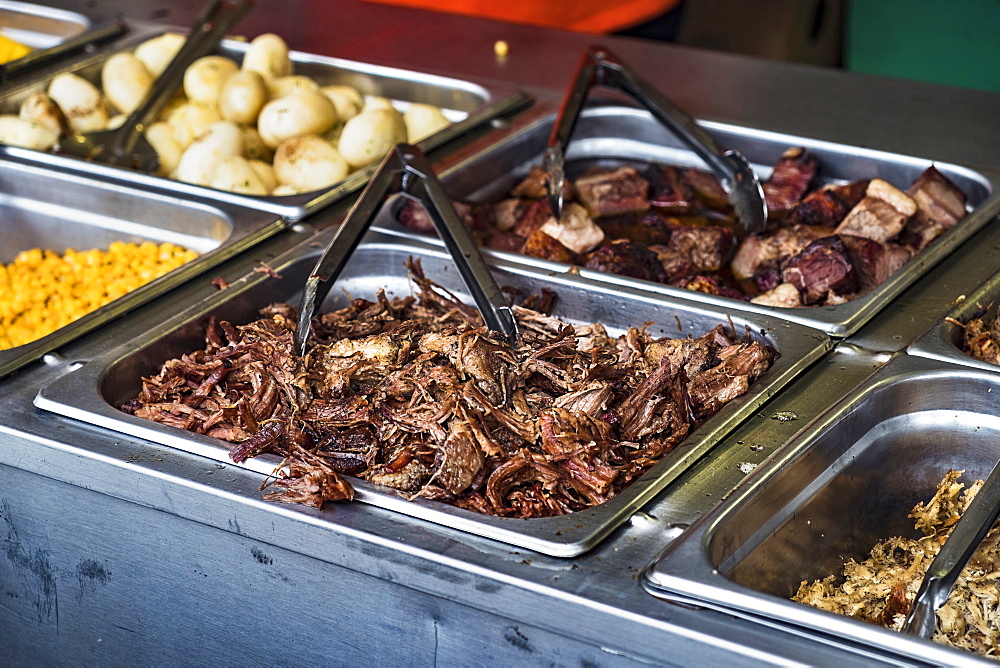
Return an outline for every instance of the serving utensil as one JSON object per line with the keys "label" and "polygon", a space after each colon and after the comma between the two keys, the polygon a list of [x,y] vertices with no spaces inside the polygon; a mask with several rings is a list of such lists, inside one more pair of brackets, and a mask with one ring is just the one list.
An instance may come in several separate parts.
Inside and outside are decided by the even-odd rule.
{"label": "serving utensil", "polygon": [[34,50],[23,56],[7,63],[0,64],[0,85],[6,83],[11,79],[31,70],[48,65],[79,51],[84,51],[112,41],[123,35],[128,30],[124,24],[116,21],[63,41],[53,47]]}
{"label": "serving utensil", "polygon": [[159,160],[155,151],[144,135],[144,129],[155,120],[159,112],[181,84],[187,67],[197,59],[212,52],[233,25],[243,18],[254,5],[254,0],[211,0],[198,17],[182,47],[160,76],[156,79],[143,102],[115,129],[73,134],[60,141],[59,152],[83,158],[153,172],[159,167]]}
{"label": "serving utensil", "polygon": [[593,46],[584,52],[570,88],[562,103],[543,155],[543,169],[547,172],[546,186],[549,205],[557,221],[562,216],[565,151],[590,89],[599,86],[617,89],[630,95],[702,159],[717,177],[728,194],[729,201],[744,228],[751,233],[763,231],[767,220],[767,207],[759,180],[749,163],[739,152],[725,147],[717,139],[700,127],[694,119],[634,72],[606,48]]}
{"label": "serving utensil", "polygon": [[509,345],[514,345],[518,335],[516,322],[507,301],[423,153],[414,145],[398,144],[386,157],[324,251],[307,280],[300,306],[294,347],[301,356],[305,354],[312,321],[330,290],[374,219],[390,195],[398,193],[423,205],[471,293],[488,328],[501,333]]}
{"label": "serving utensil", "polygon": [[1000,462],[994,468],[954,528],[928,569],[918,591],[903,628],[904,633],[923,638],[931,638],[936,628],[936,612],[947,600],[959,576],[1000,514]]}

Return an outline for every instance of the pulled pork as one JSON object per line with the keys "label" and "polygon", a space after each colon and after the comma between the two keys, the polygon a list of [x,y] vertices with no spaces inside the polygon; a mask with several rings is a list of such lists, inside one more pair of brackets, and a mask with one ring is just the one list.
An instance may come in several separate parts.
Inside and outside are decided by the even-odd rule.
{"label": "pulled pork", "polygon": [[551,305],[552,293],[531,297],[515,310],[522,341],[512,350],[482,325],[479,313],[427,279],[416,261],[409,267],[419,295],[389,300],[381,291],[373,301],[354,299],[348,307],[316,317],[307,355],[294,354],[295,309],[287,305],[271,305],[260,320],[241,326],[212,321],[207,330],[206,348],[166,362],[157,375],[143,379],[142,391],[121,409],[141,417],[235,443],[229,456],[237,463],[265,452],[285,457],[289,467],[275,482],[268,499],[322,506],[324,502],[352,498],[352,487],[341,476],[347,474],[396,489],[409,497],[436,499],[481,513],[522,518],[553,516],[584,509],[612,498],[768,369],[776,353],[748,337],[735,341],[720,326],[697,338],[655,338],[643,327],[613,339],[600,324],[572,325],[530,308]]}
{"label": "pulled pork", "polygon": [[988,363],[1000,365],[1000,321],[996,318],[991,319],[984,315],[971,318],[968,322],[964,324],[954,320],[949,319],[949,321],[963,328],[964,332],[962,346],[963,351],[974,358]]}
{"label": "pulled pork", "polygon": [[[895,537],[876,543],[867,560],[845,562],[842,578],[833,575],[813,582],[803,581],[793,600],[822,609],[884,626],[896,630],[901,630],[925,573],[951,531],[984,482],[979,479],[967,488],[957,481],[963,471],[949,471],[939,485],[934,496],[927,504],[919,503],[909,515],[924,536],[919,539]],[[937,627],[932,640],[993,658],[1000,658],[1000,525],[999,521],[990,531],[960,576],[947,601],[937,612]]]}

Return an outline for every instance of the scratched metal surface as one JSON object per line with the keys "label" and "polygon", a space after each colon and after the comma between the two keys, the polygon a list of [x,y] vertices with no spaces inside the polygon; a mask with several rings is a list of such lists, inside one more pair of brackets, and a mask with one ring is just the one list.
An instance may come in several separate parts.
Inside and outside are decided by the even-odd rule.
{"label": "scratched metal surface", "polygon": [[[726,497],[747,472],[773,458],[787,442],[949,310],[951,301],[995,272],[999,244],[990,224],[946,260],[899,297],[897,301],[744,423],[720,446],[589,554],[570,559],[547,557],[360,504],[317,511],[262,503],[255,475],[187,454],[37,412],[30,399],[70,361],[83,361],[144,332],[150,323],[214,292],[208,280],[216,274],[234,280],[325,224],[316,218],[244,254],[212,273],[89,335],[0,384],[6,404],[0,422],[0,648],[13,665],[64,663],[194,663],[221,656],[233,664],[307,663],[580,665],[731,664],[893,665],[899,659],[833,640],[774,630],[731,615],[659,601],[642,590],[639,575],[681,531]],[[989,168],[1000,165],[995,117],[999,96],[620,40],[608,40],[619,54],[700,118]],[[302,51],[516,82],[550,96],[559,94],[590,37],[346,2],[260,0],[258,11],[242,28],[249,34],[274,29]],[[99,9],[184,25],[201,3],[105,0]],[[508,40],[512,54],[499,63],[491,50],[494,39]],[[56,2],[71,9],[90,2]]]}

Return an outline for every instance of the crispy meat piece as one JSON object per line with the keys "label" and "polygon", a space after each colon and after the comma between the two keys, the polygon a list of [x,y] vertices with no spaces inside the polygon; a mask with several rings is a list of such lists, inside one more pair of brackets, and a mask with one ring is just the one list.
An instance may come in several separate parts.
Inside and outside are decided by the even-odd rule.
{"label": "crispy meat piece", "polygon": [[643,211],[649,209],[649,182],[640,175],[634,167],[624,166],[609,172],[604,172],[579,178],[574,182],[580,201],[594,217],[619,214],[632,211]]}
{"label": "crispy meat piece", "polygon": [[733,275],[739,279],[749,279],[764,270],[778,267],[782,260],[797,254],[814,241],[830,234],[830,229],[819,226],[796,225],[779,229],[772,233],[747,236],[738,247],[730,265]]}
{"label": "crispy meat piece", "polygon": [[873,179],[866,190],[866,195],[859,204],[854,207],[836,229],[836,233],[865,237],[876,241],[885,242],[897,236],[917,210],[917,206],[912,198],[882,179]]}
{"label": "crispy meat piece", "polygon": [[577,255],[555,238],[540,228],[533,231],[524,242],[520,250],[522,254],[547,260],[572,264],[577,263]]}
{"label": "crispy meat piece", "polygon": [[584,266],[588,268],[655,282],[664,282],[666,274],[655,253],[644,246],[624,240],[617,240],[604,244],[585,258]]}
{"label": "crispy meat piece", "polygon": [[843,295],[853,294],[859,290],[859,278],[850,260],[846,246],[839,236],[831,235],[817,240],[783,263],[782,270],[783,281],[792,284],[799,290],[804,305],[820,303],[830,291]]}
{"label": "crispy meat piece", "polygon": [[731,254],[736,245],[736,237],[730,229],[721,226],[709,225],[703,226],[671,225],[671,236],[668,244],[669,248],[689,257],[694,264],[702,271],[716,271],[720,270]]}
{"label": "crispy meat piece", "polygon": [[818,160],[800,147],[794,147],[786,150],[775,165],[769,178],[762,185],[770,218],[780,218],[796,207],[810,187],[817,174],[819,165]]}
{"label": "crispy meat piece", "polygon": [[685,171],[678,167],[670,166],[655,166],[648,171],[650,186],[650,202],[651,206],[671,214],[682,214],[690,212],[696,205],[696,199],[694,189],[685,176]]}
{"label": "crispy meat piece", "polygon": [[917,212],[907,224],[900,236],[900,242],[916,251],[923,249],[939,236],[950,229],[965,216],[966,195],[935,168],[931,166],[916,180],[907,193],[917,203]]}
{"label": "crispy meat piece", "polygon": [[665,273],[664,282],[673,285],[697,273],[699,269],[687,254],[663,245],[651,245],[648,249],[655,253]]}
{"label": "crispy meat piece", "polygon": [[[720,327],[696,339],[656,339],[638,328],[613,339],[600,325],[573,325],[522,307],[514,307],[522,340],[513,351],[482,325],[478,312],[428,280],[414,261],[410,266],[419,297],[355,299],[349,306],[316,318],[307,354],[299,358],[293,351],[294,308],[268,307],[271,316],[242,326],[214,322],[205,349],[166,363],[157,375],[144,379],[142,391],[121,408],[138,416],[233,441],[232,458],[238,461],[264,453],[277,454],[289,463],[273,484],[267,499],[321,506],[327,501],[352,498],[352,487],[341,475],[353,475],[407,494],[503,517],[540,517],[581,510],[612,498],[650,467],[739,386],[746,387],[761,371],[730,351],[746,344],[735,342]],[[719,365],[725,366],[726,383],[703,376]],[[689,398],[689,385],[701,392],[697,403]],[[707,387],[719,390],[707,406]]]}
{"label": "crispy meat piece", "polygon": [[848,250],[850,261],[858,275],[860,291],[865,292],[881,284],[907,262],[912,255],[910,250],[898,244],[891,242],[883,243],[862,237],[857,237],[845,234],[839,236]]}
{"label": "crispy meat piece", "polygon": [[511,231],[516,234],[525,239],[547,222],[553,215],[546,199],[542,198],[534,202],[524,210],[523,214],[515,223]]}
{"label": "crispy meat piece", "polygon": [[602,229],[607,240],[625,239],[634,243],[649,245],[668,244],[671,234],[671,222],[654,212],[647,212],[641,215],[635,212],[630,212],[622,215],[602,217],[594,221]]}
{"label": "crispy meat piece", "polygon": [[722,211],[729,209],[728,194],[714,174],[693,168],[689,168],[684,174],[685,180],[689,185],[698,199],[711,209]]}
{"label": "crispy meat piece", "polygon": [[781,223],[785,227],[801,224],[835,227],[844,219],[848,212],[862,200],[869,184],[869,180],[861,180],[842,185],[830,184],[816,190],[807,195],[802,201],[791,210]]}
{"label": "crispy meat piece", "polygon": [[[547,174],[540,166],[534,165],[530,170],[526,177],[513,188],[511,192],[513,196],[518,198],[533,199],[545,198],[547,194],[546,181],[547,183]],[[572,185],[570,181],[565,179],[563,189],[563,195],[564,201],[572,201],[573,197]]]}
{"label": "crispy meat piece", "polygon": [[803,306],[801,296],[797,287],[790,283],[781,283],[749,300],[753,303],[770,306],[788,308],[797,308]]}

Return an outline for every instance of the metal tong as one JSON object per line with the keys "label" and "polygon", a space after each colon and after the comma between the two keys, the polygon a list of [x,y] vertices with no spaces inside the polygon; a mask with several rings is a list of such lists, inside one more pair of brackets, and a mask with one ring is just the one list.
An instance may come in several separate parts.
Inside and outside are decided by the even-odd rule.
{"label": "metal tong", "polygon": [[304,356],[313,318],[370,225],[390,195],[397,193],[423,204],[473,297],[488,328],[501,333],[511,347],[518,339],[516,322],[510,307],[475,244],[442,188],[424,154],[415,145],[399,144],[386,157],[330,242],[307,280],[300,308],[294,348]]}
{"label": "metal tong", "polygon": [[159,167],[158,155],[143,134],[146,127],[154,121],[161,109],[181,84],[187,67],[197,59],[210,53],[230,29],[252,9],[255,0],[211,0],[195,22],[187,39],[165,70],[154,82],[144,101],[116,129],[74,134],[60,142],[59,151],[75,156],[152,172]]}
{"label": "metal tong", "polygon": [[557,220],[562,216],[565,151],[582,109],[587,94],[593,86],[602,86],[617,89],[630,95],[701,158],[720,180],[741,223],[751,233],[763,231],[767,220],[767,208],[760,183],[749,163],[739,152],[726,148],[710,134],[700,127],[694,119],[657,90],[639,77],[607,49],[591,46],[583,55],[571,87],[563,101],[548,141],[543,158],[543,168],[548,176],[546,183],[549,205]]}
{"label": "metal tong", "polygon": [[954,528],[928,569],[912,605],[903,628],[904,633],[923,638],[931,638],[936,628],[936,612],[947,600],[958,577],[1000,514],[1000,462],[994,468]]}

